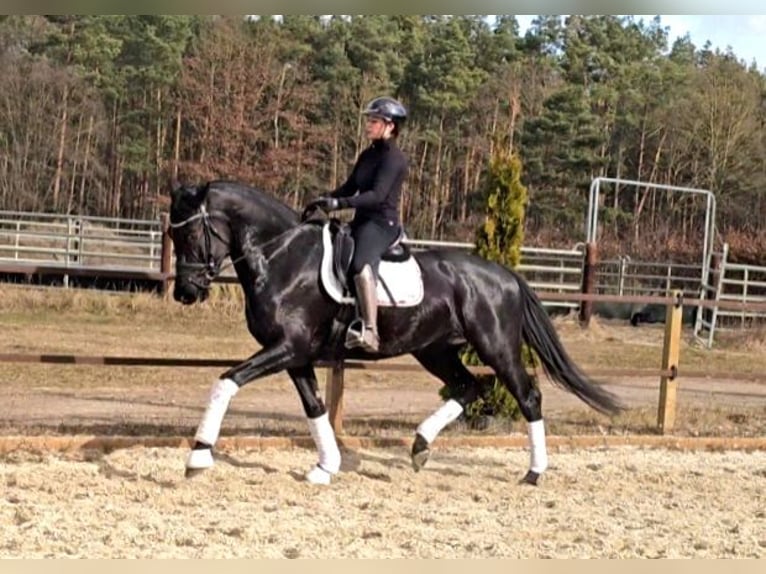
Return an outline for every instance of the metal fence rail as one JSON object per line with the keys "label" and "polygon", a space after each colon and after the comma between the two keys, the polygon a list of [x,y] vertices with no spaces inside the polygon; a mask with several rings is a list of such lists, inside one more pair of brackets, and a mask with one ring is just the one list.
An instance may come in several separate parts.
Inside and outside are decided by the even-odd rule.
{"label": "metal fence rail", "polygon": [[[721,279],[721,292],[718,300],[725,301],[737,301],[744,304],[751,303],[761,303],[766,302],[766,267],[731,263],[727,262]],[[753,322],[766,320],[766,311],[748,310],[744,308],[738,311],[722,309],[718,310],[718,317],[724,327],[733,327],[738,326],[742,328],[748,326]]]}
{"label": "metal fence rail", "polygon": [[98,217],[2,211],[0,215],[0,261],[13,261],[17,263],[45,263],[67,267],[110,266],[124,266],[159,270],[163,235],[161,221],[133,220]]}
{"label": "metal fence rail", "polygon": [[633,295],[666,293],[676,289],[683,291],[685,296],[690,296],[698,294],[700,286],[699,278],[702,269],[700,264],[686,264],[670,262],[657,262],[633,260],[628,256],[620,256],[616,259],[601,261],[598,266],[597,276],[598,280],[597,286],[600,292],[622,295]]}

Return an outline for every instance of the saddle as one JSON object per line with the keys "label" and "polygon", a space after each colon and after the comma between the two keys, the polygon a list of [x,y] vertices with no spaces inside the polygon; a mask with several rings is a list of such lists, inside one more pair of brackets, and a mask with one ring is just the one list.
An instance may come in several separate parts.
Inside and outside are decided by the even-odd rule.
{"label": "saddle", "polygon": [[[337,220],[331,220],[329,224],[333,248],[333,271],[345,291],[349,292],[353,290],[353,281],[349,273],[355,250],[355,241],[352,235],[350,226]],[[403,227],[394,241],[383,254],[381,260],[390,262],[399,263],[403,262],[410,258],[411,254],[409,247],[403,241],[406,237]]]}
{"label": "saddle", "polygon": [[[402,229],[398,236],[382,256],[378,271],[377,282],[378,302],[379,306],[412,306],[421,302],[423,295],[423,286],[420,267],[405,241],[406,235]],[[354,254],[355,245],[350,226],[335,219],[323,224],[323,242],[324,250],[320,273],[322,285],[331,297],[338,302],[346,304],[355,304],[353,279],[349,275],[351,264]]]}

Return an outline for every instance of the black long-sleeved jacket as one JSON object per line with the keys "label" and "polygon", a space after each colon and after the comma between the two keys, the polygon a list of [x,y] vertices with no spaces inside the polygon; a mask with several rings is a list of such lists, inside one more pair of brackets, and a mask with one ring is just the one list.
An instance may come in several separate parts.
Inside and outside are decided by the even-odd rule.
{"label": "black long-sleeved jacket", "polygon": [[393,140],[376,140],[360,154],[352,172],[346,182],[329,195],[339,199],[340,207],[356,208],[354,223],[359,224],[370,220],[399,224],[399,203],[402,185],[408,174],[408,162],[406,157]]}

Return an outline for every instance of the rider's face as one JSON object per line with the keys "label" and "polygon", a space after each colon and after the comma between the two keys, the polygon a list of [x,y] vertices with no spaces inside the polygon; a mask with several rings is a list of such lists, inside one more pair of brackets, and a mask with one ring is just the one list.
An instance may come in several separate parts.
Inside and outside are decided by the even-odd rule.
{"label": "rider's face", "polygon": [[394,125],[392,122],[388,122],[384,119],[372,116],[368,116],[366,119],[366,135],[370,140],[383,139],[388,139],[391,135]]}

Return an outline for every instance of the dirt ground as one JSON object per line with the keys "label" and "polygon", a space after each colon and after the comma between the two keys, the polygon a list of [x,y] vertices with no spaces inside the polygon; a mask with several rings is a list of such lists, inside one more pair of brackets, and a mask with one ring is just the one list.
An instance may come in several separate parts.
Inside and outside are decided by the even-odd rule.
{"label": "dirt ground", "polygon": [[[0,387],[0,434],[73,434],[162,436],[167,434],[192,436],[203,413],[213,376],[199,377],[185,385],[169,385],[158,388],[106,380],[100,385],[71,389],[54,386],[6,384]],[[383,377],[369,373],[355,373],[349,376],[344,397],[344,431],[353,435],[397,436],[412,433],[419,422],[443,404],[437,393],[438,384],[428,379],[413,382],[393,380],[390,374]],[[679,390],[676,434],[684,436],[712,435],[719,436],[763,436],[766,432],[766,388],[759,382],[697,380],[683,380]],[[548,431],[557,434],[624,434],[628,432],[656,434],[658,382],[650,379],[623,379],[606,384],[631,410],[612,419],[594,412],[572,395],[544,380],[541,384]],[[293,436],[307,433],[305,417],[293,386],[286,377],[277,376],[260,386],[244,387],[233,400],[224,421],[223,435],[246,434],[264,436]],[[525,431],[524,421],[497,422],[482,434],[500,434]],[[443,431],[449,433],[472,432],[459,422]],[[323,381],[319,391],[324,395]]]}
{"label": "dirt ground", "polygon": [[766,558],[766,452],[682,452],[624,447],[551,452],[551,467],[537,488],[516,483],[528,465],[527,453],[523,449],[438,448],[422,473],[413,472],[403,449],[362,449],[344,452],[344,468],[330,487],[315,487],[301,480],[302,473],[315,461],[313,452],[305,449],[222,452],[215,468],[191,480],[183,479],[184,450],[138,447],[105,454],[89,452],[67,455],[11,453],[0,462],[0,557],[177,558],[326,558],[330,557],[377,558],[619,558],[686,557],[707,558]]}

